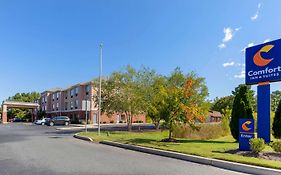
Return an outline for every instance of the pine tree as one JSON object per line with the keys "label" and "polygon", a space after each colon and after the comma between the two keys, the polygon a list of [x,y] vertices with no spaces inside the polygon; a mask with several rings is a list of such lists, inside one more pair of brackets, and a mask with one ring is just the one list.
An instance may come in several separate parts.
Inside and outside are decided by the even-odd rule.
{"label": "pine tree", "polygon": [[250,89],[248,86],[244,85],[239,85],[234,99],[232,111],[231,116],[231,120],[229,125],[230,127],[231,133],[233,137],[237,142],[239,139],[239,119],[242,118],[248,118],[252,119],[253,117],[253,113],[251,105],[249,99],[250,92],[249,89]]}
{"label": "pine tree", "polygon": [[281,100],[280,100],[276,111],[275,114],[275,115],[272,128],[273,132],[273,136],[276,138],[279,138],[280,140],[281,136]]}

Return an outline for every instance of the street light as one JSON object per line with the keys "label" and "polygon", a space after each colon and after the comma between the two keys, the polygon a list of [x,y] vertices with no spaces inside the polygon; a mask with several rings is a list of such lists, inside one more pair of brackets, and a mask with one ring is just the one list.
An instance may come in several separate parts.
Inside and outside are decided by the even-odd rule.
{"label": "street light", "polygon": [[101,42],[100,47],[100,64],[99,79],[99,98],[98,113],[98,135],[100,135],[100,126],[101,110],[101,84],[102,68],[102,49],[103,45]]}

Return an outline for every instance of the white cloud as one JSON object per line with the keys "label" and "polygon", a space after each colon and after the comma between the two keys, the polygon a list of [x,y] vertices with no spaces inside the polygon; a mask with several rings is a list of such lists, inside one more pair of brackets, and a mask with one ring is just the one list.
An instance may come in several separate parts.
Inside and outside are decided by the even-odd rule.
{"label": "white cloud", "polygon": [[223,43],[222,43],[217,46],[221,49],[226,47],[227,46]]}
{"label": "white cloud", "polygon": [[235,31],[237,31],[241,30],[242,27],[238,27],[240,28],[235,28]]}
{"label": "white cloud", "polygon": [[246,50],[246,48],[254,46],[254,43],[252,42],[250,43],[240,51],[245,52]]}
{"label": "white cloud", "polygon": [[231,62],[227,62],[222,64],[223,67],[228,67],[236,65],[235,64],[235,62],[233,61]]}
{"label": "white cloud", "polygon": [[269,37],[268,39],[267,39],[262,43],[266,43],[270,41]]}
{"label": "white cloud", "polygon": [[241,31],[241,27],[240,27],[233,29],[231,27],[227,27],[223,29],[224,37],[222,40],[222,43],[217,46],[221,49],[226,47],[226,44],[224,43],[226,43],[233,39],[235,33],[239,31],[240,29]]}
{"label": "white cloud", "polygon": [[258,6],[258,8],[254,16],[251,17],[252,22],[253,21],[257,19],[258,18],[261,6],[261,3],[259,3]]}
{"label": "white cloud", "polygon": [[235,75],[234,74],[234,78],[245,78],[245,70],[242,70],[239,74]]}
{"label": "white cloud", "polygon": [[233,29],[232,29],[229,27],[226,28],[225,27],[223,31],[225,36],[224,37],[222,41],[225,42],[226,42],[230,41],[233,37]]}

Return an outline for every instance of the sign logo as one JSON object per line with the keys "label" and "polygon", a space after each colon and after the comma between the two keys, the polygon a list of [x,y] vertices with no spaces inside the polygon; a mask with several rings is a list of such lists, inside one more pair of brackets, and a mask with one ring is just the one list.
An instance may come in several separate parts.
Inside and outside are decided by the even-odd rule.
{"label": "sign logo", "polygon": [[266,53],[270,51],[274,46],[275,45],[266,45],[260,49],[254,56],[253,58],[254,64],[261,67],[264,66],[268,65],[273,59],[274,58],[268,59],[264,59],[261,55],[261,53],[265,52]]}
{"label": "sign logo", "polygon": [[246,125],[249,125],[253,122],[249,121],[247,121],[242,124],[242,129],[245,131],[249,131],[253,128],[250,128]]}

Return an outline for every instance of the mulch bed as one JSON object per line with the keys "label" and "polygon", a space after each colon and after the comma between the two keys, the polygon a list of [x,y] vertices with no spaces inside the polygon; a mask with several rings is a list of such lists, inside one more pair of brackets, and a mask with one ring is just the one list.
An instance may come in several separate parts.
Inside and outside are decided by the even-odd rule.
{"label": "mulch bed", "polygon": [[253,151],[240,151],[239,149],[235,149],[233,150],[229,150],[224,153],[227,153],[239,155],[250,157],[260,158],[263,159],[270,160],[281,161],[281,153],[264,152],[260,153],[257,154],[252,152]]}

